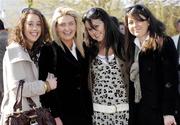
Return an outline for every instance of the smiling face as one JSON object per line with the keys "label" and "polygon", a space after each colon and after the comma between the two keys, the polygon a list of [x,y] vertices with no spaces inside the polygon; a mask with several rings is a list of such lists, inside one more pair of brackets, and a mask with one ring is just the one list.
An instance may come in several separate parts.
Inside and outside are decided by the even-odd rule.
{"label": "smiling face", "polygon": [[41,22],[39,16],[38,16],[34,14],[28,14],[26,20],[24,24],[24,34],[27,40],[28,47],[31,48],[33,46],[34,42],[36,42],[40,36],[41,34]]}
{"label": "smiling face", "polygon": [[148,30],[149,24],[147,20],[143,21],[138,20],[131,16],[128,16],[128,28],[131,34],[135,36],[140,39],[141,39],[145,38],[148,34]]}
{"label": "smiling face", "polygon": [[92,38],[93,39],[99,42],[103,42],[105,38],[105,30],[104,23],[99,19],[94,19],[90,20],[92,21],[92,28],[88,21],[85,22],[85,26],[89,34]]}
{"label": "smiling face", "polygon": [[76,33],[76,23],[74,17],[73,17],[69,15],[65,15],[63,16],[59,18],[58,18],[57,22],[56,29],[57,34],[63,42],[72,41],[73,41],[74,37]]}

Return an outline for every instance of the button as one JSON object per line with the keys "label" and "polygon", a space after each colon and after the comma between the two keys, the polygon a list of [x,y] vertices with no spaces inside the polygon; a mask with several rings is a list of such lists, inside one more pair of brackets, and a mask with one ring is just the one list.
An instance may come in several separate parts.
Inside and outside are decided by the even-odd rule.
{"label": "button", "polygon": [[169,82],[165,84],[166,89],[167,88],[169,88],[173,85]]}
{"label": "button", "polygon": [[80,90],[80,87],[75,88],[78,90]]}

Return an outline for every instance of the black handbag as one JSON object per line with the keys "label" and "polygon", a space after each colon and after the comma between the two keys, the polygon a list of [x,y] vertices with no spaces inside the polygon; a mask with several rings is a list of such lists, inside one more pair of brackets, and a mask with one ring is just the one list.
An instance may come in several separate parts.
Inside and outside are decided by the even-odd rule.
{"label": "black handbag", "polygon": [[27,97],[27,102],[28,100],[29,106],[32,108],[28,111],[22,111],[22,92],[24,81],[25,80],[20,80],[19,83],[17,91],[16,100],[16,101],[13,108],[14,112],[10,115],[9,114],[7,121],[6,119],[5,125],[56,125],[55,121],[49,110],[41,107],[39,108],[37,108],[35,102],[29,97]]}

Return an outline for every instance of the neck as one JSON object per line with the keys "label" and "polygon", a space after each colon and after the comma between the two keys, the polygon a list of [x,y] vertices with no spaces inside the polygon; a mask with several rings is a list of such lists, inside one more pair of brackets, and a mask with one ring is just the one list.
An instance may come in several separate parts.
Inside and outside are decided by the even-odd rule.
{"label": "neck", "polygon": [[140,45],[144,44],[143,43],[147,38],[148,34],[147,34],[143,36],[138,38],[140,42]]}
{"label": "neck", "polygon": [[71,49],[73,44],[73,40],[68,40],[70,41],[63,41],[64,44],[70,49]]}
{"label": "neck", "polygon": [[32,48],[33,44],[29,43],[28,45],[27,43],[27,47],[30,51]]}
{"label": "neck", "polygon": [[[99,49],[99,53],[97,54],[104,55],[105,57],[106,53],[106,48],[104,47],[100,47]],[[113,53],[113,52],[112,48],[109,48],[108,55],[112,55]]]}

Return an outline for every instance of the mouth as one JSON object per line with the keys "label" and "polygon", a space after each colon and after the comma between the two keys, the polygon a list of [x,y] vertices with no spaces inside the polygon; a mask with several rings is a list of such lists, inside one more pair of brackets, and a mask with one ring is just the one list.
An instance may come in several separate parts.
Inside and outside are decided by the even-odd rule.
{"label": "mouth", "polygon": [[64,35],[68,36],[72,34],[72,32],[64,32]]}
{"label": "mouth", "polygon": [[30,33],[32,37],[38,37],[38,32],[32,32]]}

